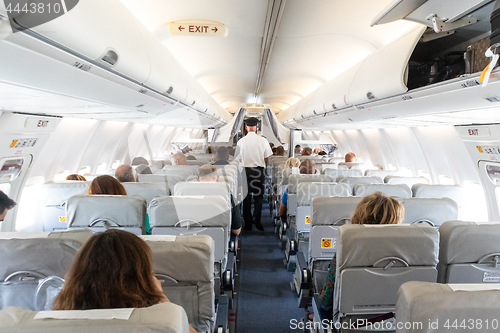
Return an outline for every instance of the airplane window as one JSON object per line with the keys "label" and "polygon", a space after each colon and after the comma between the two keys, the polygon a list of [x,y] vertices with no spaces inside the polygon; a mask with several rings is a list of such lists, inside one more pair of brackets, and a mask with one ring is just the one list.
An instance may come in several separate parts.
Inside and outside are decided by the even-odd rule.
{"label": "airplane window", "polygon": [[413,175],[413,174],[410,168],[403,166],[402,169],[402,175],[406,177],[412,177]]}
{"label": "airplane window", "polygon": [[8,197],[9,193],[11,186],[9,183],[2,183],[4,184],[0,184],[0,191],[4,192]]}
{"label": "airplane window", "polygon": [[429,183],[432,183],[432,180],[429,172],[424,170],[419,170],[418,172],[418,176],[421,177],[423,177],[429,180]]}
{"label": "airplane window", "polygon": [[62,181],[66,179],[66,178],[70,173],[70,171],[68,170],[64,170],[59,172],[54,176],[54,181]]}
{"label": "airplane window", "polygon": [[91,170],[91,167],[90,166],[86,166],[81,168],[80,169],[78,173],[80,175],[89,174]]}
{"label": "airplane window", "polygon": [[[466,214],[465,220],[472,221],[478,222],[483,221],[488,221],[488,212],[486,204],[486,200],[482,185],[478,183],[470,181],[464,181],[464,189],[463,193],[464,197],[464,206]],[[498,201],[499,195],[496,191],[497,203]]]}
{"label": "airplane window", "polygon": [[104,174],[106,171],[107,163],[102,163],[98,165],[96,172],[98,174]]}
{"label": "airplane window", "polygon": [[488,176],[492,182],[493,183],[497,185],[500,185],[500,166],[488,164],[487,166],[486,164],[486,169]]}
{"label": "airplane window", "polygon": [[4,162],[0,168],[0,182],[3,181],[12,181],[18,177],[21,172],[21,170],[24,160],[22,159],[9,159],[4,161]]}
{"label": "airplane window", "polygon": [[115,169],[119,166],[121,165],[121,161],[119,160],[115,160],[113,163],[111,168],[114,169]]}
{"label": "airplane window", "polygon": [[392,164],[388,164],[387,170],[397,170],[397,169],[396,165]]}
{"label": "airplane window", "polygon": [[455,184],[452,178],[453,177],[447,176],[449,175],[440,174],[439,177],[439,183],[442,185],[453,185]]}

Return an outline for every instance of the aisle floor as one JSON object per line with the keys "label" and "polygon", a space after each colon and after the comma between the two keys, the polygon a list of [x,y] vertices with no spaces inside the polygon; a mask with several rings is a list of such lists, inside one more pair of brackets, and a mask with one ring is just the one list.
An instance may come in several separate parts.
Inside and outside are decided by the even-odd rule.
{"label": "aisle floor", "polygon": [[262,223],[265,228],[265,232],[257,231],[254,226],[252,231],[242,231],[242,240],[241,263],[239,274],[240,278],[237,317],[237,333],[270,332],[274,333],[291,332],[300,332],[290,328],[290,321],[295,318],[298,322],[304,315],[304,310],[298,308],[296,295],[290,288],[292,273],[287,271],[283,263],[284,253],[279,248],[279,241],[274,232],[268,206],[264,205],[262,211]]}

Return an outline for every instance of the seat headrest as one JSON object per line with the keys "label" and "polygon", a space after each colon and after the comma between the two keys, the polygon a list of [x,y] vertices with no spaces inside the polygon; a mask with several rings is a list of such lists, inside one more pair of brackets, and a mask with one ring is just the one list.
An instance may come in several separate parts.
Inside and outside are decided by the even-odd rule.
{"label": "seat headrest", "polygon": [[346,183],[350,185],[352,187],[357,184],[383,184],[383,180],[381,178],[377,177],[372,177],[358,176],[360,177],[352,176],[346,176],[348,177],[339,176],[337,180],[339,182]]}
{"label": "seat headrest", "polygon": [[345,220],[350,220],[351,217],[362,198],[358,197],[318,197],[312,199],[312,204],[311,227],[317,225],[340,225],[345,223]]}
{"label": "seat headrest", "polygon": [[450,220],[456,220],[458,217],[458,204],[449,198],[403,198],[398,200],[404,205],[405,211],[405,217],[403,223],[406,224],[411,224],[429,221],[435,226],[439,226],[443,223]]}
{"label": "seat headrest", "polygon": [[[84,333],[88,332],[103,333],[116,332],[131,333],[142,332],[146,330],[162,333],[189,333],[189,325],[186,313],[183,308],[172,303],[167,303],[162,303],[145,308],[137,308],[133,310],[128,320],[116,319],[66,319],[62,320],[54,319],[45,319],[47,320],[33,319],[38,312],[14,307],[9,307],[0,311],[0,325],[3,333],[26,333],[35,331],[39,333],[65,333],[69,331],[76,333]],[[86,317],[93,316],[99,317],[113,311],[113,309],[104,309],[100,310],[95,310],[77,311]],[[63,315],[67,316],[71,311],[61,311]],[[51,316],[55,316],[57,313],[51,311]],[[92,315],[85,313],[90,311]]]}
{"label": "seat headrest", "polygon": [[411,190],[408,185],[404,184],[355,184],[353,191],[355,196],[366,196],[375,192],[381,192],[388,196],[406,198],[411,198],[412,194]]}
{"label": "seat headrest", "polygon": [[310,206],[313,198],[318,197],[327,197],[346,196],[350,196],[351,192],[351,189],[349,185],[344,183],[318,183],[314,182],[312,183],[299,183],[297,189],[297,201],[298,205],[303,206]]}
{"label": "seat headrest", "polygon": [[231,190],[225,182],[182,182],[175,185],[174,191],[174,196],[189,196],[220,195],[230,204]]}
{"label": "seat headrest", "polygon": [[339,176],[342,176],[346,177],[348,176],[359,177],[363,176],[363,172],[361,170],[357,169],[333,169],[327,168],[325,171],[325,175],[329,176],[336,180]]}
{"label": "seat headrest", "polygon": [[[356,225],[348,224],[339,227],[339,237],[337,243],[337,264],[343,268],[352,267],[371,267],[382,259],[394,257],[402,259],[411,266],[436,266],[438,262],[439,242],[439,234],[437,229],[428,226],[420,225]],[[380,263],[383,267],[389,263],[388,260]]]}
{"label": "seat headrest", "polygon": [[383,179],[387,176],[397,176],[401,175],[401,172],[396,170],[371,170],[371,169],[365,171],[365,176],[372,176],[379,177]]}
{"label": "seat headrest", "polygon": [[412,186],[412,192],[414,197],[429,198],[442,198],[446,197],[451,199],[458,203],[462,202],[462,187],[458,185],[438,185],[420,184],[416,184]]}
{"label": "seat headrest", "polygon": [[299,183],[306,182],[333,182],[333,178],[329,176],[325,175],[317,174],[310,174],[312,175],[306,174],[292,174],[289,178],[289,193],[297,193],[297,187]]}
{"label": "seat headrest", "polygon": [[392,176],[387,176],[384,178],[384,182],[390,184],[405,184],[411,187],[416,184],[428,184],[429,182],[430,181],[426,178],[422,177],[412,177]]}
{"label": "seat headrest", "polygon": [[48,276],[55,275],[60,277],[64,276],[74,260],[76,254],[82,243],[78,241],[70,239],[36,238],[31,239],[0,239],[0,254],[0,281],[4,281],[6,277],[15,272],[22,271],[34,271]]}
{"label": "seat headrest", "polygon": [[455,221],[447,221],[440,226],[439,230],[441,239],[440,252],[440,263],[452,264],[463,263],[476,263],[485,256],[495,253],[500,253],[500,223],[488,223],[482,224],[473,222]]}
{"label": "seat headrest", "polygon": [[144,183],[163,183],[168,185],[170,189],[173,189],[176,183],[183,181],[184,181],[184,178],[180,176],[169,175],[163,174],[139,174],[139,182]]}
{"label": "seat headrest", "polygon": [[207,195],[209,196],[185,197],[180,196],[168,197],[162,197],[156,198],[151,202],[149,212],[150,224],[151,228],[158,227],[174,227],[180,222],[186,221],[199,223],[201,226],[220,227],[229,228],[230,212],[226,199],[219,195]]}
{"label": "seat headrest", "polygon": [[[93,224],[99,221],[108,221],[112,224],[122,227],[132,227],[141,228],[145,225],[146,217],[146,209],[147,205],[145,199],[139,196],[95,195],[77,195],[72,197],[67,201],[66,210],[66,214],[68,221],[68,225],[71,229],[77,227],[82,228],[89,227]],[[95,226],[102,226],[100,224]]]}
{"label": "seat headrest", "polygon": [[167,183],[162,182],[158,183],[152,183],[129,182],[122,183],[128,195],[139,195],[145,198],[148,204],[155,196],[165,196],[170,195],[170,189]]}
{"label": "seat headrest", "polygon": [[85,194],[89,187],[91,182],[87,181],[65,181],[61,182],[53,182],[47,183],[42,185],[42,202],[41,202],[43,206],[55,206],[61,204],[69,198],[74,195],[81,194]]}

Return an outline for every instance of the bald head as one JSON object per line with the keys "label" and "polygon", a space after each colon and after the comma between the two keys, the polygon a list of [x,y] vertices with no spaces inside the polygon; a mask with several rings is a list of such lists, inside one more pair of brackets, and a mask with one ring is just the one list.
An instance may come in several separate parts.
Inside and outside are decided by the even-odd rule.
{"label": "bald head", "polygon": [[135,171],[132,166],[124,164],[125,165],[121,165],[116,169],[115,176],[120,182],[136,182],[138,181],[136,172]]}
{"label": "bald head", "polygon": [[187,159],[185,155],[183,153],[179,152],[172,156],[172,164],[175,165],[187,165]]}
{"label": "bald head", "polygon": [[307,159],[302,162],[299,167],[300,174],[314,174],[316,170],[315,169],[315,162],[309,159]]}
{"label": "bald head", "polygon": [[346,163],[355,162],[357,161],[356,155],[354,153],[350,152],[345,155],[345,161]]}

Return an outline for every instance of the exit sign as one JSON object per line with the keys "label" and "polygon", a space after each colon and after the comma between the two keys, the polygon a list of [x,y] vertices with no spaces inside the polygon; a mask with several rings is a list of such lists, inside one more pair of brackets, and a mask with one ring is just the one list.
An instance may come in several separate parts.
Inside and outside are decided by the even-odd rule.
{"label": "exit sign", "polygon": [[223,24],[218,22],[202,20],[182,20],[169,23],[169,31],[171,35],[191,36],[206,37],[226,37],[228,32],[226,26]]}

